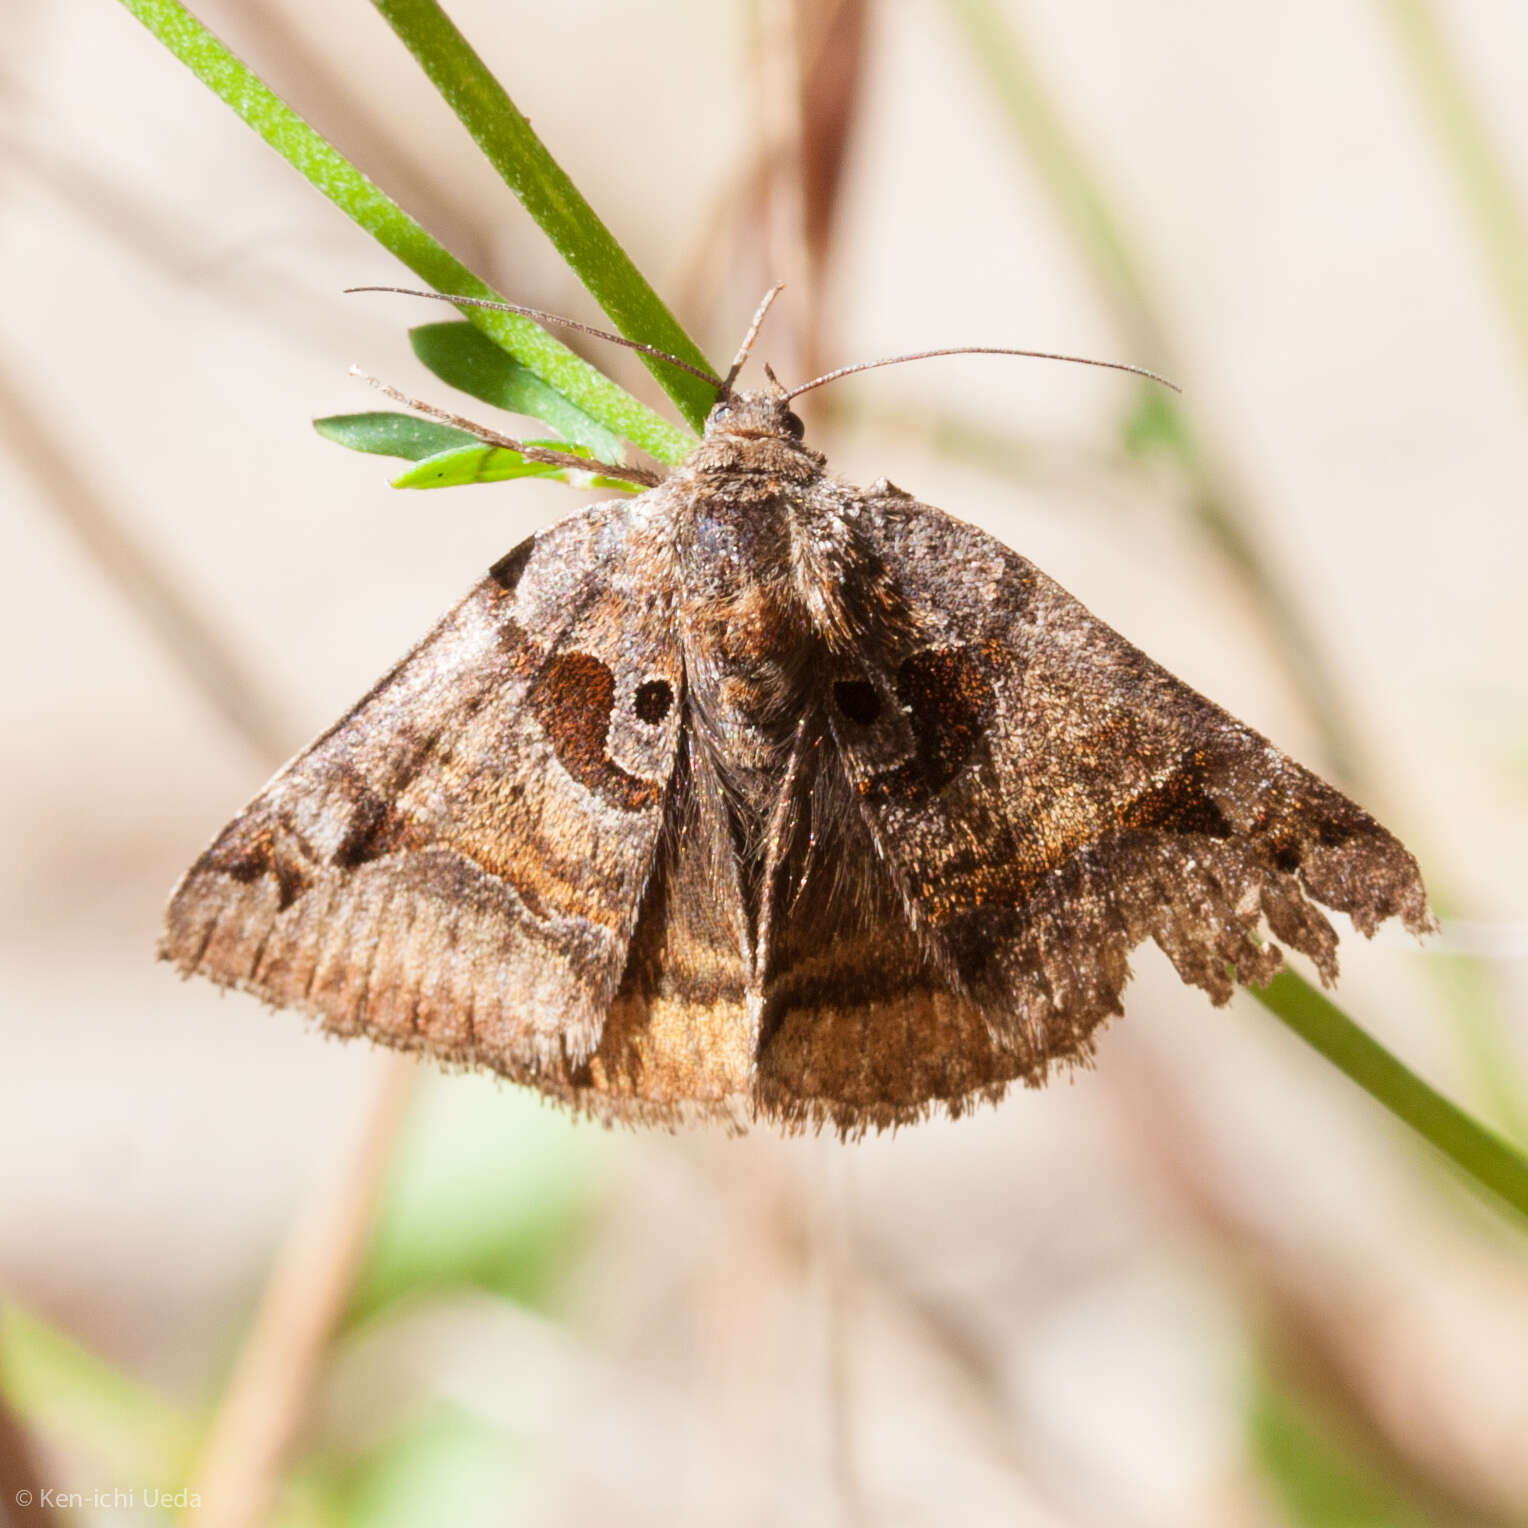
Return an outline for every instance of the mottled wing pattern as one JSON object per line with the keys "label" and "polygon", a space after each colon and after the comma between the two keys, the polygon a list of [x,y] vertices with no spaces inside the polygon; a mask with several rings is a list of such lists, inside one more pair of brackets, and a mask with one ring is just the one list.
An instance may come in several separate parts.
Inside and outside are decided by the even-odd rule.
{"label": "mottled wing pattern", "polygon": [[[1364,934],[1394,915],[1418,933],[1431,925],[1414,858],[1363,810],[1147,658],[1024,559],[975,529],[892,491],[854,505],[863,587],[847,593],[873,627],[836,651],[826,674],[825,716],[870,845],[850,851],[892,885],[907,931],[868,940],[856,979],[832,982],[837,1002],[787,1005],[772,1055],[761,1057],[761,1092],[773,1081],[776,1112],[846,1120],[831,1095],[858,1091],[871,1124],[917,1117],[905,1083],[918,1076],[917,1044],[942,1059],[923,1063],[924,1102],[997,1092],[1009,1079],[1042,1082],[1053,1061],[1087,1056],[1095,1026],[1120,1010],[1131,949],[1151,937],[1186,980],[1224,1003],[1237,981],[1263,983],[1280,965],[1278,947],[1259,938],[1260,926],[1313,960],[1325,981],[1336,975],[1336,934],[1315,903],[1347,913]],[[799,1070],[808,1056],[837,1055],[839,1075],[816,1087]],[[800,988],[813,960],[804,942],[777,985]],[[878,918],[888,891],[877,885],[861,906]],[[853,897],[843,900],[838,922],[854,923]]]}
{"label": "mottled wing pattern", "polygon": [[628,949],[655,863],[683,712],[683,674],[663,589],[632,587],[627,570],[665,565],[650,496],[591,508],[521,544],[341,722],[288,765],[196,862],[172,898],[162,952],[182,968],[310,1012],[341,1035],[358,1034],[533,1081],[583,1064],[595,1047],[627,965]]}
{"label": "mottled wing pattern", "polygon": [[916,1121],[936,1102],[953,1115],[998,1096],[1015,1073],[990,1026],[984,1003],[963,990],[947,958],[908,905],[897,866],[857,797],[853,760],[835,745],[827,709],[818,707],[803,739],[801,781],[773,883],[769,938],[765,958],[754,1104],[761,1114],[789,1127],[828,1124],[847,1135]]}
{"label": "mottled wing pattern", "polygon": [[537,1083],[575,1106],[604,1119],[665,1124],[715,1117],[741,1127],[750,1119],[755,1050],[739,865],[716,794],[707,781],[708,764],[687,716],[682,731],[663,835],[631,944],[630,956],[595,1052],[558,1078],[543,1075]]}

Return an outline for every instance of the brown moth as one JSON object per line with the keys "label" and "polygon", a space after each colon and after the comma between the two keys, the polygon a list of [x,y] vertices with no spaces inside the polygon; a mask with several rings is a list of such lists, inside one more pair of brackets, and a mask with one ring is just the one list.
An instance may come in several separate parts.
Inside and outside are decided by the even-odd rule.
{"label": "brown moth", "polygon": [[735,365],[690,457],[645,493],[584,509],[521,543],[343,719],[285,767],[194,864],[172,896],[161,954],[180,968],[314,1015],[327,1030],[492,1070],[607,1120],[668,1123],[697,1116],[833,1127],[846,1136],[967,1108],[1089,1057],[1098,1025],[1120,1012],[1132,948],[1150,937],[1217,1005],[1280,968],[1276,936],[1335,978],[1337,936],[1316,903],[1346,914],[1366,936],[1392,915],[1418,933],[1431,923],[1413,856],[1361,808],[1158,666],[1013,550],[882,480],[862,489],[830,477],[783,390],[734,392]]}

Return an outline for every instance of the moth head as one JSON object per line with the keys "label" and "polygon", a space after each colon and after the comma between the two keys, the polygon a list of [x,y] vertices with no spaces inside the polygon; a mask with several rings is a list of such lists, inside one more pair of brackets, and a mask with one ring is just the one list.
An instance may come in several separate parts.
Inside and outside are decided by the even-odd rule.
{"label": "moth head", "polygon": [[790,408],[786,399],[774,393],[756,392],[728,392],[721,395],[708,416],[705,429],[707,437],[721,435],[744,438],[776,438],[799,443],[803,435],[803,422]]}

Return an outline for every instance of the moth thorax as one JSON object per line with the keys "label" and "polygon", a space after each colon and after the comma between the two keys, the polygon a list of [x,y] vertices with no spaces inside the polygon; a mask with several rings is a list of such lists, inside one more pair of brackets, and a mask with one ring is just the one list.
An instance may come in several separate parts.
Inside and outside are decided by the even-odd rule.
{"label": "moth thorax", "polygon": [[680,539],[684,588],[680,608],[687,684],[699,745],[741,798],[769,797],[788,758],[807,699],[814,640],[810,621],[797,585],[793,539],[793,498],[765,475],[720,475],[692,494]]}

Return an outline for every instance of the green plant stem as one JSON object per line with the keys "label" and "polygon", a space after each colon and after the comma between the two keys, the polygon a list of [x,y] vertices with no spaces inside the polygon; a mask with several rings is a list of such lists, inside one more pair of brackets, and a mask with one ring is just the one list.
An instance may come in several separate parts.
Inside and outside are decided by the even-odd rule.
{"label": "green plant stem", "polygon": [[1312,1047],[1489,1193],[1517,1211],[1528,1223],[1528,1160],[1506,1141],[1440,1094],[1300,976],[1286,969],[1264,987],[1251,989],[1253,996]]}
{"label": "green plant stem", "polygon": [[[430,286],[442,292],[496,299],[499,295],[463,265],[295,113],[176,0],[120,0],[124,7],[313,185]],[[468,309],[462,314],[546,383],[617,434],[664,461],[677,461],[694,443],[684,432],[662,419],[528,319],[490,310]]]}
{"label": "green plant stem", "polygon": [[[493,166],[624,336],[655,346],[704,369],[711,366],[533,130],[506,91],[435,0],[374,0],[377,9],[405,44]],[[697,430],[715,401],[715,390],[703,381],[643,354],[640,359]]]}
{"label": "green plant stem", "polygon": [[1404,52],[1412,81],[1473,225],[1493,284],[1528,379],[1528,222],[1510,175],[1477,108],[1429,0],[1382,0],[1381,9]]}

